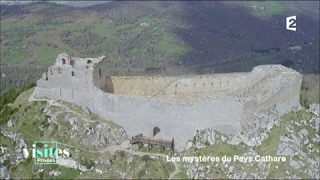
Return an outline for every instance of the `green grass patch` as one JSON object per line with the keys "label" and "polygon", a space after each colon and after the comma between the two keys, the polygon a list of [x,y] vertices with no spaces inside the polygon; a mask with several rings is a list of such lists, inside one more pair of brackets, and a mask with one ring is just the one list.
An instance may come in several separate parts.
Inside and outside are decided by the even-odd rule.
{"label": "green grass patch", "polygon": [[264,155],[268,155],[273,156],[275,155],[280,142],[280,136],[285,133],[284,132],[282,128],[281,130],[281,127],[274,126],[271,130],[271,131],[268,137],[264,140],[260,146],[252,148],[258,153],[258,154],[262,156]]}
{"label": "green grass patch", "polygon": [[156,21],[157,21],[157,19],[147,16],[141,18],[136,22],[140,24],[141,23],[149,23],[150,24]]}
{"label": "green grass patch", "polygon": [[32,162],[31,160],[31,162],[29,162],[26,160],[20,165],[13,167],[10,168],[10,175],[11,173],[13,177],[10,177],[14,179],[19,177],[22,178],[30,179],[34,179],[36,177],[33,174],[33,165],[34,167],[33,161],[31,157]]}
{"label": "green grass patch", "polygon": [[272,55],[270,55],[264,56],[260,58],[248,60],[247,60],[243,62],[245,63],[251,67],[254,67],[259,65],[268,64],[276,63],[277,61],[278,55],[274,54]]}
{"label": "green grass patch", "polygon": [[108,37],[113,35],[117,32],[115,28],[105,25],[100,22],[96,22],[98,23],[93,24],[91,27],[92,32],[98,33],[100,36],[104,37]]}
{"label": "green grass patch", "polygon": [[107,54],[106,56],[107,58],[106,59],[108,62],[115,63],[117,62],[117,60],[116,56],[111,54]]}
{"label": "green grass patch", "polygon": [[6,147],[9,152],[14,150],[15,148],[15,142],[11,139],[9,137],[1,136],[0,139],[0,146]]}
{"label": "green grass patch", "polygon": [[7,64],[12,64],[19,63],[23,62],[28,58],[29,54],[23,50],[19,49],[17,49],[21,47],[20,45],[13,45],[7,49],[5,53],[1,54],[1,62]]}
{"label": "green grass patch", "polygon": [[[291,112],[281,117],[280,126],[274,126],[271,131],[267,139],[263,141],[262,145],[254,148],[255,151],[261,156],[265,155],[276,156],[277,149],[280,143],[280,136],[285,136],[291,139],[293,135],[299,138],[298,134],[301,129],[306,129],[310,137],[314,137],[314,134],[317,133],[310,125],[305,126],[303,121],[307,121],[311,119],[312,114],[304,110],[299,110],[301,111]],[[285,172],[287,171],[291,173],[298,173],[299,177],[306,179],[310,178],[306,173],[302,172],[297,172],[293,169],[289,163],[290,161],[288,156],[287,161],[279,163],[277,162],[270,162],[271,166],[269,174],[267,179],[272,179],[281,177],[285,177],[287,176]],[[301,161],[307,166],[301,169],[308,167],[308,162],[300,158],[302,156],[293,156],[293,160],[297,161]],[[289,127],[294,130],[294,133],[287,131],[286,127]],[[302,125],[299,126],[293,123],[296,122]],[[302,147],[303,151],[307,152],[305,148]],[[312,155],[307,155],[313,158],[317,157],[312,157]],[[309,137],[309,141],[311,140]]]}
{"label": "green grass patch", "polygon": [[181,172],[178,173],[172,178],[177,179],[188,179],[188,176],[185,174],[187,173]]}
{"label": "green grass patch", "polygon": [[210,172],[211,172],[211,179],[228,179],[228,178],[225,174],[221,168],[217,168],[213,167]]}
{"label": "green grass patch", "polygon": [[162,152],[161,153],[160,147],[156,146],[153,146],[149,151],[147,146],[142,146],[144,147],[140,147],[142,148],[138,150],[142,152],[156,153],[160,153],[169,155],[170,154],[170,150],[167,148]]}
{"label": "green grass patch", "polygon": [[247,152],[247,147],[241,146],[232,145],[220,142],[219,142],[214,145],[206,147],[196,150],[196,154],[199,156],[208,155],[213,155],[216,157],[224,157],[222,156],[232,157],[235,155],[241,155]]}
{"label": "green grass patch", "polygon": [[[276,15],[280,15],[284,13],[285,11],[284,7],[282,6],[280,2],[274,1],[251,1],[248,3],[252,6],[257,6],[258,12],[259,12],[268,17],[274,16]],[[260,9],[260,7],[264,7],[264,9]]]}
{"label": "green grass patch", "polygon": [[[24,62],[30,60],[37,60],[40,62],[52,62],[59,53],[64,52],[70,52],[70,48],[60,41],[59,45],[55,48],[48,45],[50,41],[56,41],[59,36],[59,30],[67,29],[72,30],[76,28],[81,28],[77,25],[72,23],[59,23],[48,21],[50,20],[45,21],[41,18],[45,18],[41,15],[36,13],[36,18],[12,19],[7,19],[1,22],[1,34],[9,41],[8,45],[4,46],[4,51],[1,51],[2,63],[9,64],[14,64]],[[49,13],[44,9],[61,9],[61,7],[53,6],[49,6],[46,8],[42,9],[44,12]],[[37,38],[42,36],[43,33],[48,42],[43,42],[43,38]],[[26,49],[20,48],[24,45],[28,45]],[[30,41],[30,37],[34,36],[33,40]],[[49,37],[46,33],[50,34]]]}
{"label": "green grass patch", "polygon": [[123,24],[116,26],[115,25],[115,30],[120,31],[131,29],[137,27],[137,24],[131,24],[127,23],[129,24]]}
{"label": "green grass patch", "polygon": [[256,150],[259,155],[268,155],[275,156],[278,147],[280,142],[280,136],[283,136],[291,134],[289,131],[288,133],[285,127],[289,125],[294,127],[295,133],[299,132],[300,131],[302,127],[300,127],[291,122],[291,121],[295,122],[302,123],[302,121],[310,120],[312,116],[312,114],[307,112],[303,110],[295,112],[291,112],[281,117],[281,122],[280,126],[274,126],[271,130],[268,137],[263,142],[260,146],[254,148],[254,150]]}
{"label": "green grass patch", "polygon": [[19,111],[18,107],[20,108],[20,106],[15,106],[12,105],[19,96],[20,95],[27,94],[23,92],[30,92],[30,90],[29,89],[34,87],[36,85],[34,84],[30,84],[18,89],[12,89],[3,94],[0,98],[1,102],[0,107],[0,124],[5,124],[11,119],[12,115],[18,111]]}
{"label": "green grass patch", "polygon": [[69,10],[67,6],[58,5],[54,4],[50,4],[40,10],[36,12],[39,14],[54,13],[59,13],[61,11],[65,11]]}
{"label": "green grass patch", "polygon": [[174,38],[172,37],[167,33],[163,33],[161,37],[162,37],[160,41],[158,43],[156,47],[159,52],[164,54],[168,54],[172,56],[178,57],[182,55],[187,52],[187,48],[178,44],[179,43],[175,42]]}
{"label": "green grass patch", "polygon": [[62,52],[70,52],[70,50],[71,50],[69,46],[63,43],[61,44],[56,48],[52,47],[52,45],[48,42],[45,41],[40,44],[36,46],[35,47],[35,56],[36,56],[38,60],[49,62],[53,60],[57,55],[58,54]]}
{"label": "green grass patch", "polygon": [[132,173],[132,178],[137,179],[154,179],[155,177],[158,179],[168,179],[170,175],[174,170],[174,165],[171,163],[166,163],[166,160],[163,158],[157,159],[153,159],[149,156],[148,155],[140,157],[135,156],[134,160],[135,164],[131,166],[134,168],[130,168],[130,172]]}
{"label": "green grass patch", "polygon": [[70,168],[63,168],[59,167],[58,170],[61,171],[61,174],[53,178],[56,179],[74,179],[78,177],[80,172],[78,170]]}
{"label": "green grass patch", "polygon": [[31,89],[19,95],[11,106],[11,108],[15,108],[19,110],[12,114],[10,118],[12,119],[15,124],[14,127],[10,128],[10,132],[11,131],[15,133],[21,133],[24,135],[24,139],[28,145],[31,145],[34,141],[45,140],[49,140],[45,137],[42,137],[42,132],[38,127],[46,118],[45,114],[42,112],[44,108],[45,103],[41,102],[28,102],[28,99],[31,94],[33,90],[34,89]]}
{"label": "green grass patch", "polygon": [[[285,161],[287,162],[276,163],[271,162],[271,167],[269,173],[267,177],[267,179],[279,179],[279,177],[287,177],[286,171],[287,172],[289,172],[291,174],[296,174],[302,179],[310,179],[310,178],[306,173],[297,171],[293,169],[289,163],[289,160]],[[279,168],[274,168],[277,166]]]}
{"label": "green grass patch", "polygon": [[7,32],[14,29],[24,29],[35,25],[33,20],[28,19],[21,19],[9,18],[11,19],[6,19],[1,22],[1,33]]}
{"label": "green grass patch", "polygon": [[320,103],[319,92],[318,90],[303,90],[303,88],[300,92],[300,102],[302,106],[307,107],[311,104],[316,103]]}

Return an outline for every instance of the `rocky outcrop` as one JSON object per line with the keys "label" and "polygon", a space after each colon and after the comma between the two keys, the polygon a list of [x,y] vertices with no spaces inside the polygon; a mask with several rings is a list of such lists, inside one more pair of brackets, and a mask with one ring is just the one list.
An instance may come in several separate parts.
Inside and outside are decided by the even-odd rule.
{"label": "rocky outcrop", "polygon": [[59,176],[61,173],[61,171],[58,171],[52,170],[50,171],[49,172],[49,176]]}
{"label": "rocky outcrop", "polygon": [[320,104],[310,104],[309,107],[308,111],[313,113],[318,116],[320,116]]}
{"label": "rocky outcrop", "polygon": [[126,139],[126,135],[124,130],[122,129],[116,129],[111,127],[104,124],[98,124],[94,127],[89,128],[88,126],[85,127],[86,137],[82,139],[82,144],[86,146],[94,146],[92,147],[100,146],[104,146],[108,144],[119,144]]}
{"label": "rocky outcrop", "polygon": [[59,160],[57,161],[59,165],[70,168],[77,169],[83,172],[90,171],[94,169],[94,167],[92,167],[89,169],[86,168],[86,166],[82,165],[78,162],[71,158],[59,158]]}
{"label": "rocky outcrop", "polygon": [[[89,118],[85,120],[87,121],[80,120],[81,117],[75,115],[69,116],[68,116],[63,120],[67,122],[71,125],[70,138],[72,139],[77,138],[81,144],[87,147],[98,147],[105,146],[109,144],[119,144],[127,138],[125,131],[122,128],[115,125],[101,122],[90,122]],[[83,138],[78,138],[81,137]]]}
{"label": "rocky outcrop", "polygon": [[[224,153],[224,149],[219,149],[219,147],[226,148],[227,144],[236,145],[241,149],[249,152],[240,155],[236,148],[232,154],[227,150],[232,159],[234,154],[243,157],[250,157],[255,158],[259,153],[260,157],[265,151],[269,152],[265,155],[271,155],[275,157],[285,157],[284,161],[277,164],[272,161],[265,161],[239,162],[232,160],[229,162],[223,162],[220,158],[220,162],[200,163],[196,162],[190,163],[183,163],[183,166],[189,178],[197,178],[206,179],[214,177],[217,178],[248,179],[265,179],[269,177],[272,170],[272,177],[288,179],[306,178],[319,179],[320,160],[319,156],[320,150],[317,145],[320,141],[319,131],[320,120],[317,111],[317,105],[313,105],[307,110],[293,111],[286,115],[280,117],[275,109],[261,114],[256,114],[257,118],[252,128],[260,128],[248,135],[244,130],[241,136],[230,136],[215,132],[211,129],[198,129],[195,134],[192,145],[196,149],[206,148],[210,154],[201,154],[201,156],[216,156]],[[215,172],[209,171],[212,169],[221,169],[221,171]],[[183,156],[190,156],[190,152],[187,151]],[[267,140],[267,144],[264,143],[269,136],[273,138]],[[217,176],[217,173],[223,173],[222,176]],[[215,141],[208,141],[213,137]],[[234,145],[229,148],[235,148]],[[209,150],[211,147],[214,151]],[[279,128],[283,129],[279,132]],[[285,170],[285,173],[281,173]]]}
{"label": "rocky outcrop", "polygon": [[205,147],[211,145],[213,145],[215,142],[215,133],[214,129],[210,128],[206,129],[201,128],[197,128],[196,133],[195,131],[194,137],[192,141],[195,147],[200,148]]}
{"label": "rocky outcrop", "polygon": [[5,169],[7,168],[1,165],[0,168],[0,175],[1,179],[9,180],[10,178],[10,174],[9,174],[7,169]]}
{"label": "rocky outcrop", "polygon": [[[18,164],[25,160],[23,153],[23,149],[28,147],[26,143],[21,134],[22,133],[14,133],[5,131],[1,133],[5,136],[15,141],[16,146],[15,147],[15,151],[14,155],[10,156],[10,161],[15,164],[17,165]],[[8,159],[7,157],[6,159]]]}

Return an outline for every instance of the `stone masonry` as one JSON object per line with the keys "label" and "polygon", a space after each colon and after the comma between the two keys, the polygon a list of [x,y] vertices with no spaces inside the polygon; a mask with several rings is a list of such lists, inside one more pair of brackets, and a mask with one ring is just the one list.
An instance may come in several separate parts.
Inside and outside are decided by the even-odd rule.
{"label": "stone masonry", "polygon": [[34,93],[35,97],[62,100],[78,105],[87,107],[92,112],[123,127],[129,137],[141,133],[152,137],[152,131],[154,127],[160,127],[160,132],[155,137],[170,140],[174,138],[178,149],[185,147],[187,141],[192,139],[194,133],[197,128],[213,128],[222,133],[233,135],[237,134],[250,123],[254,112],[259,109],[280,107],[283,114],[294,108],[300,108],[299,95],[302,79],[302,75],[295,71],[280,65],[264,65],[255,67],[251,72],[245,73],[212,74],[206,75],[158,77],[136,76],[110,77],[104,56],[97,58],[82,58],[70,57],[67,53],[59,54],[54,65],[49,67],[47,71],[37,83]]}

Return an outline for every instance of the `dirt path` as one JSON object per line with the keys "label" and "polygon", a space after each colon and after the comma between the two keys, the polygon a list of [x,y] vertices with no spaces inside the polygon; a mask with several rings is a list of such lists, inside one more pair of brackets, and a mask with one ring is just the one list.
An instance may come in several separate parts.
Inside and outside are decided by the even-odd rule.
{"label": "dirt path", "polygon": [[[137,151],[132,150],[129,140],[127,140],[122,143],[123,144],[117,145],[112,145],[102,150],[91,151],[89,150],[81,149],[81,148],[59,142],[59,144],[70,147],[78,149],[82,151],[88,152],[91,153],[96,153],[111,152],[115,152],[119,150],[125,151],[126,152],[132,155],[142,156],[147,155],[152,156],[156,156],[160,157],[167,158],[167,155],[158,153],[154,153]],[[171,173],[169,179],[173,179],[173,177],[181,171],[177,162],[173,162],[173,163],[175,167],[175,171]]]}
{"label": "dirt path", "polygon": [[56,115],[63,112],[66,113],[66,112],[73,113],[79,117],[81,119],[86,122],[91,123],[97,122],[98,121],[93,121],[86,118],[85,117],[84,115],[80,114],[77,112],[76,112],[69,107],[60,103],[57,102],[57,101],[49,99],[43,99],[39,98],[39,99],[34,97],[34,92],[33,92],[28,99],[28,101],[32,102],[33,101],[46,101],[48,103],[47,108],[49,108],[51,106],[56,106],[64,108],[65,110],[58,112],[60,113],[50,114],[47,115],[51,115],[55,120]]}
{"label": "dirt path", "polygon": [[[167,155],[163,154],[146,152],[137,151],[133,150],[129,140],[127,140],[125,141],[119,145],[111,145],[102,150],[97,150],[93,151],[87,150],[77,147],[67,144],[58,142],[60,143],[59,144],[77,149],[90,153],[98,153],[109,152],[113,153],[119,150],[125,151],[132,155],[142,156],[147,155],[152,156],[156,156],[160,157],[167,158]],[[81,115],[79,115],[79,113],[73,111],[73,110],[66,106],[55,101],[56,100],[42,99],[38,99],[34,97],[34,93],[32,93],[29,98],[28,100],[32,102],[33,101],[45,101],[49,103],[48,107],[49,106],[52,106],[50,105],[64,107],[69,112],[71,112],[80,116],[80,117],[84,117]],[[173,163],[175,167],[175,171],[170,174],[169,179],[171,179],[177,174],[181,171],[178,164],[175,162],[173,162]]]}

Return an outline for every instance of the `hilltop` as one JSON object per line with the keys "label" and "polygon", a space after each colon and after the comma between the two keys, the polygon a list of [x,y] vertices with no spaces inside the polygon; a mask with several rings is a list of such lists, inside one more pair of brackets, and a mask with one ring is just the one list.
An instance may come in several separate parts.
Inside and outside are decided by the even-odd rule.
{"label": "hilltop", "polygon": [[[163,154],[159,154],[159,149],[154,148],[149,152],[144,148],[139,150],[127,144],[126,136],[121,127],[109,121],[104,120],[89,112],[84,108],[72,105],[65,102],[42,99],[30,99],[33,89],[28,86],[15,95],[12,91],[6,95],[6,104],[2,106],[11,109],[9,114],[4,115],[5,109],[1,110],[1,165],[0,169],[4,178],[40,178],[69,179],[104,178],[134,178],[145,179],[158,177],[166,179],[171,178],[177,179],[196,178],[305,178],[317,179],[319,174],[319,164],[315,163],[319,160],[319,144],[320,140],[319,133],[320,122],[319,115],[319,105],[310,105],[310,108],[303,108],[299,111],[291,112],[285,115],[267,132],[261,132],[266,133],[268,138],[259,145],[252,147],[247,146],[241,143],[237,144],[237,139],[208,129],[200,129],[196,131],[194,137],[190,142],[190,146],[184,151],[178,152],[173,156],[177,157],[204,156],[218,157],[238,155],[251,156],[259,155],[282,156],[287,158],[285,162],[219,162],[212,163],[208,162],[167,162],[167,151]],[[59,148],[70,148],[71,157],[63,160],[59,165],[35,165],[30,157],[26,159],[23,157],[22,148],[30,147],[34,140],[47,140],[49,139],[59,142]]]}
{"label": "hilltop", "polygon": [[[12,103],[5,105],[10,109],[16,109],[5,117],[2,109],[1,123],[3,127],[1,130],[1,175],[5,178],[52,178],[56,179],[113,178],[146,178],[151,177],[150,174],[163,178],[169,178],[170,174],[174,171],[173,164],[166,164],[164,158],[150,157],[148,153],[128,151],[125,147],[131,148],[132,145],[120,144],[128,138],[122,128],[111,122],[103,120],[97,116],[80,107],[59,101],[51,101],[43,99],[30,101],[28,100],[34,89],[30,89],[21,93]],[[24,158],[22,148],[30,148],[35,141],[47,140],[57,141],[60,149],[68,148],[72,157],[65,159],[59,159],[59,165],[35,165],[30,154],[29,158]],[[145,171],[150,171],[148,176]],[[157,149],[152,153],[157,153]]]}

